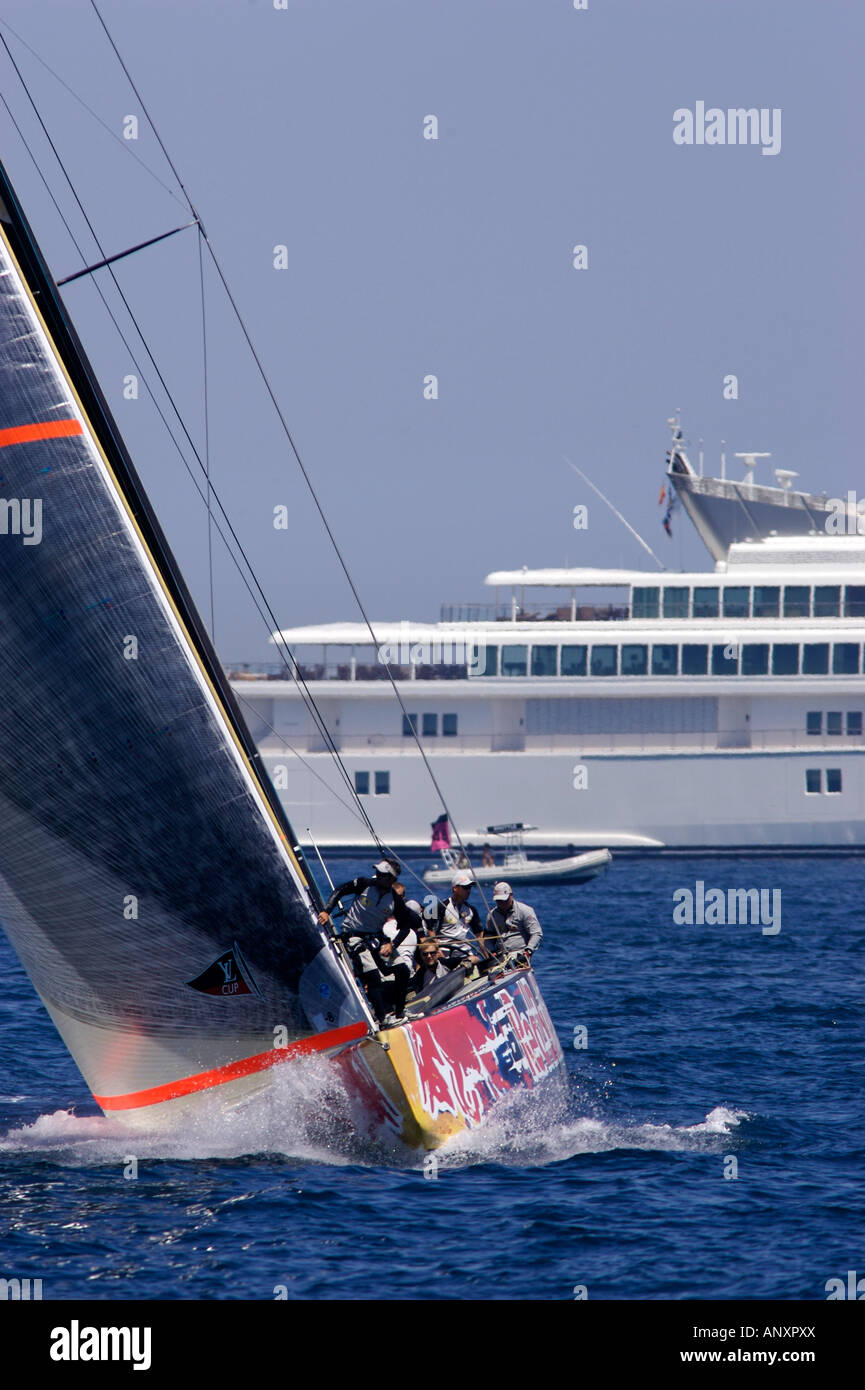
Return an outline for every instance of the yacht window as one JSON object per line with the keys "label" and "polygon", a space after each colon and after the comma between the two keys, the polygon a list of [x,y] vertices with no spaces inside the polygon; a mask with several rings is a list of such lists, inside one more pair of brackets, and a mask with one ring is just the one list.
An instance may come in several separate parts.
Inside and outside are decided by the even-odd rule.
{"label": "yacht window", "polygon": [[753,614],[754,618],[767,618],[779,616],[780,598],[780,588],[776,586],[754,586]]}
{"label": "yacht window", "polygon": [[498,676],[498,666],[499,650],[498,646],[481,645],[478,650],[477,661],[477,676]]}
{"label": "yacht window", "polygon": [[561,648],[560,670],[562,676],[585,676],[587,672],[587,647],[583,645],[568,645]]}
{"label": "yacht window", "polygon": [[819,794],[822,790],[822,773],[820,769],[806,769],[806,794]]}
{"label": "yacht window", "polygon": [[865,586],[853,586],[847,585],[845,592],[845,616],[860,618],[865,616]]}
{"label": "yacht window", "polygon": [[848,711],[846,717],[846,731],[848,736],[861,736],[863,731],[863,717],[861,711]]}
{"label": "yacht window", "polygon": [[708,670],[708,649],[706,645],[684,644],[682,648],[682,663],[681,667],[683,675],[706,675]]}
{"label": "yacht window", "polygon": [[675,675],[678,671],[678,646],[668,644],[652,646],[652,675]]}
{"label": "yacht window", "polygon": [[842,775],[840,769],[827,769],[826,774],[826,790],[828,794],[840,794],[842,790]]}
{"label": "yacht window", "polygon": [[747,587],[729,587],[723,589],[723,617],[728,618],[747,618],[749,614],[749,602],[750,592]]}
{"label": "yacht window", "polygon": [[447,713],[442,715],[442,735],[446,737],[456,736],[458,732],[458,715],[455,713]]}
{"label": "yacht window", "polygon": [[403,736],[408,737],[412,737],[417,730],[418,724],[418,717],[417,713],[403,714],[402,723],[402,728]]}
{"label": "yacht window", "polygon": [[712,649],[712,656],[711,671],[713,675],[738,675],[738,666],[737,647],[735,643],[726,643],[724,644],[713,644]]}
{"label": "yacht window", "polygon": [[822,735],[822,711],[809,711],[806,716],[806,731],[809,736],[817,736]]}
{"label": "yacht window", "polygon": [[502,676],[517,677],[527,675],[527,657],[528,647],[523,645],[502,646],[501,669]]}
{"label": "yacht window", "polygon": [[833,674],[859,674],[859,645],[855,643],[835,643],[833,649]]}
{"label": "yacht window", "polygon": [[822,617],[838,617],[840,602],[840,586],[815,586],[814,593],[813,615],[815,618]]}
{"label": "yacht window", "polygon": [[689,618],[689,602],[690,590],[686,587],[669,587],[663,589],[663,618]]}
{"label": "yacht window", "polygon": [[621,661],[621,675],[646,675],[648,667],[648,649],[646,645],[636,644],[626,644],[622,646]]}
{"label": "yacht window", "polygon": [[536,676],[556,676],[556,660],[557,650],[555,646],[533,646],[531,652],[531,675]]}
{"label": "yacht window", "polygon": [[655,587],[650,588],[636,587],[632,591],[632,617],[636,619],[644,619],[657,618],[659,614],[659,589]]}
{"label": "yacht window", "polygon": [[829,648],[828,643],[803,644],[802,672],[806,675],[827,674],[829,666]]}
{"label": "yacht window", "polygon": [[784,590],[784,618],[810,617],[810,588],[806,586],[786,586]]}
{"label": "yacht window", "polygon": [[712,618],[719,616],[719,588],[695,587],[693,603],[693,618]]}
{"label": "yacht window", "polygon": [[362,772],[355,772],[354,777],[355,789],[356,795],[369,795],[370,789],[370,775],[367,770]]}
{"label": "yacht window", "polygon": [[764,643],[743,644],[742,653],[742,675],[764,675],[768,673],[769,645]]}
{"label": "yacht window", "polygon": [[839,736],[842,734],[842,712],[838,711],[828,711],[826,717],[826,731],[828,735]]}
{"label": "yacht window", "polygon": [[772,651],[772,674],[781,676],[798,674],[799,666],[799,649],[798,644],[774,644]]}
{"label": "yacht window", "polygon": [[438,713],[423,713],[422,718],[422,733],[424,737],[438,737]]}
{"label": "yacht window", "polygon": [[593,646],[591,652],[591,676],[606,676],[617,675],[617,661],[618,649],[614,646],[604,645],[600,646]]}
{"label": "yacht window", "polygon": [[376,771],[374,775],[374,785],[375,795],[390,795],[390,776],[389,771]]}

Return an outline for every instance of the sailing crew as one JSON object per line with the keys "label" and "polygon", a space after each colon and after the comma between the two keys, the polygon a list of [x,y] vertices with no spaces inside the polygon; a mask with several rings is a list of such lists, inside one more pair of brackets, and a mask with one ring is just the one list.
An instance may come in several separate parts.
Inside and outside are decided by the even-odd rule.
{"label": "sailing crew", "polygon": [[379,934],[386,920],[395,918],[400,927],[406,926],[406,930],[417,930],[420,925],[418,915],[409,908],[405,900],[405,887],[398,882],[399,866],[395,861],[383,859],[374,865],[374,878],[359,876],[336,887],[318,915],[318,923],[323,926],[331,920],[330,915],[341,898],[353,895],[355,900],[346,913],[342,923],[342,933],[344,937],[355,935],[372,936]]}
{"label": "sailing crew", "polygon": [[416,954],[417,968],[411,979],[410,987],[416,995],[426,989],[438,979],[446,976],[449,972],[443,958],[440,944],[434,936],[427,936],[419,943]]}
{"label": "sailing crew", "polygon": [[372,985],[372,991],[379,1004],[377,1011],[384,1027],[395,1027],[407,1021],[404,1013],[406,998],[415,968],[415,952],[419,941],[415,929],[406,934],[398,925],[395,919],[391,917],[384,925],[381,932],[384,942],[374,951],[381,977],[381,985]]}
{"label": "sailing crew", "polygon": [[530,959],[541,943],[543,933],[536,914],[531,907],[514,899],[510,885],[503,881],[495,883],[493,892],[494,906],[487,918],[485,939],[490,942],[492,951],[501,959],[514,954],[523,955]]}
{"label": "sailing crew", "polygon": [[460,869],[453,876],[450,897],[444,902],[434,903],[427,921],[431,918],[431,929],[437,937],[449,966],[458,964],[475,965],[489,953],[479,939],[481,932],[481,921],[476,908],[469,901],[473,880],[471,873]]}
{"label": "sailing crew", "polygon": [[[380,961],[398,950],[412,933],[417,941],[417,933],[421,928],[420,918],[405,902],[405,887],[398,882],[399,866],[395,861],[383,859],[374,865],[374,878],[359,876],[336,887],[318,915],[319,924],[323,926],[331,921],[330,913],[341,898],[354,894],[354,901],[344,916],[341,934],[374,1010],[380,1022],[390,1013],[383,985]],[[398,928],[392,937],[383,936],[383,927],[392,920]]]}

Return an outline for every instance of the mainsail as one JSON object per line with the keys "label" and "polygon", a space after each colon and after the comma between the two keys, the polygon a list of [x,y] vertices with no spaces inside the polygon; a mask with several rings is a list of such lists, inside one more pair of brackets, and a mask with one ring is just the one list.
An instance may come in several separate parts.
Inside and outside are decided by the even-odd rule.
{"label": "mainsail", "polygon": [[326,1029],[365,1033],[366,1004],[346,965],[315,919],[319,898],[291,847],[295,842],[214,653],[4,170],[0,164],[0,837],[0,921],[94,1095],[109,1110],[166,1094],[177,1079],[224,1073],[268,1054],[276,1044]]}

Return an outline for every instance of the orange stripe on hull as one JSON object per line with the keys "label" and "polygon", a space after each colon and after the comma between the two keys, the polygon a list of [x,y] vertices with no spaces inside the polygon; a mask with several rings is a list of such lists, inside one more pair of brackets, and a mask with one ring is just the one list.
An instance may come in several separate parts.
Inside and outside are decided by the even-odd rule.
{"label": "orange stripe on hull", "polygon": [[284,1048],[275,1049],[166,1084],[123,1095],[107,1096],[94,1095],[94,1099],[104,1111],[134,1109],[150,1106],[212,1088],[261,1071],[290,1060],[329,1050],[364,1037],[368,1032],[367,1024],[360,1022],[338,1029],[331,1030],[300,1041]]}
{"label": "orange stripe on hull", "polygon": [[81,435],[83,431],[81,423],[75,419],[66,419],[37,423],[0,430],[0,448],[10,445],[47,439]]}

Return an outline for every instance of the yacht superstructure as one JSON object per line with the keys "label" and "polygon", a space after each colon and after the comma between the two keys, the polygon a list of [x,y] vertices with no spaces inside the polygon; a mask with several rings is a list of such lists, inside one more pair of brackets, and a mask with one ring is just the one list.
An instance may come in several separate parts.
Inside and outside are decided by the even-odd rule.
{"label": "yacht superstructure", "polygon": [[[667,473],[715,559],[714,569],[689,573],[615,569],[502,570],[486,576],[492,603],[443,610],[439,623],[373,623],[378,646],[359,622],[296,627],[280,634],[295,656],[360,798],[369,797],[381,835],[394,846],[425,846],[437,815],[411,725],[447,787],[452,815],[466,843],[480,843],[475,828],[491,820],[532,819],[534,845],[644,849],[865,848],[865,808],[862,788],[865,703],[865,536],[829,533],[830,501],[791,491],[789,473],[781,469],[778,488],[760,487],[753,479],[754,456],[746,456],[746,480],[702,479],[691,468],[676,430]],[[334,774],[329,753],[289,673],[233,670],[232,679],[271,777],[294,823],[325,845],[362,843],[362,825]],[[399,681],[407,715],[402,715],[386,680],[386,661]]]}

